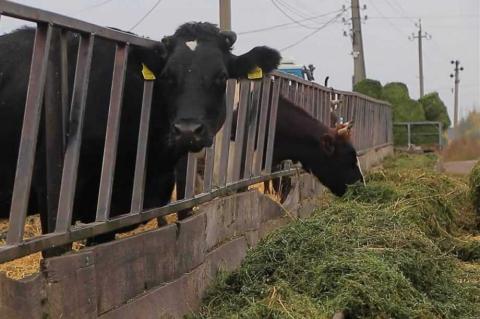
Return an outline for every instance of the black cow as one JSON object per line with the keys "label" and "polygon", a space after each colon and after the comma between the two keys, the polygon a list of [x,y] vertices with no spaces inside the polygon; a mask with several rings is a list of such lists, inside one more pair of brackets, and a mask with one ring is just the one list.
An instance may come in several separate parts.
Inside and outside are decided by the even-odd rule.
{"label": "black cow", "polygon": [[[158,76],[154,88],[149,135],[147,163],[147,175],[144,204],[145,209],[165,205],[169,200],[174,186],[174,165],[179,158],[189,151],[197,151],[212,144],[214,134],[218,131],[225,119],[225,87],[227,79],[243,77],[257,65],[267,73],[278,65],[280,58],[278,51],[265,47],[256,47],[244,55],[236,56],[230,52],[237,35],[232,32],[222,32],[212,23],[191,23],[180,26],[172,36],[165,37],[155,48],[147,49],[132,47],[129,54],[121,118],[118,152],[112,197],[111,216],[129,212],[132,192],[133,177],[143,85],[141,70],[143,62]],[[0,37],[0,148],[2,152],[0,159],[0,211],[4,218],[9,209],[27,86],[28,75],[35,29],[25,28]],[[95,39],[87,101],[84,130],[74,208],[74,220],[92,222],[95,216],[98,192],[113,67],[114,43],[101,39]],[[46,213],[44,128],[40,127],[40,135],[29,210],[39,212],[44,217]],[[71,93],[78,43],[78,38],[72,34],[68,39],[69,83]],[[114,234],[107,234],[97,241],[110,240]],[[42,217],[42,230],[47,232],[46,222]],[[52,47],[57,47],[58,39],[54,37]]]}

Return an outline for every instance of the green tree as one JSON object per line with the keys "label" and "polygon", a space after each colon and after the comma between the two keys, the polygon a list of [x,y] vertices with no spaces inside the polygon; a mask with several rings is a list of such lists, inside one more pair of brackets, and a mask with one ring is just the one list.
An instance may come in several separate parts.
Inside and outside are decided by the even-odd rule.
{"label": "green tree", "polygon": [[448,115],[447,109],[444,103],[440,98],[437,92],[433,92],[426,95],[419,99],[419,101],[423,106],[426,120],[430,121],[434,121],[441,122],[445,131],[449,126],[450,128],[451,123],[450,119]]}
{"label": "green tree", "polygon": [[393,110],[393,118],[394,122],[417,121],[425,121],[425,114],[424,109],[422,104],[417,101],[410,98],[407,86],[403,83],[397,82],[387,83],[383,88],[383,96],[385,100],[389,102],[392,106]]}
{"label": "green tree", "polygon": [[371,79],[365,79],[355,84],[353,90],[356,92],[358,92],[377,99],[383,99],[383,90],[382,85],[379,81]]}

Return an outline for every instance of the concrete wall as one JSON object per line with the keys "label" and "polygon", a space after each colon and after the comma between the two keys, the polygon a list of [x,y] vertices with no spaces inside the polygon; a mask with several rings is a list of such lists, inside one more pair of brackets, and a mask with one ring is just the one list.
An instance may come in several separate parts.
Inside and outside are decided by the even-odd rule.
{"label": "concrete wall", "polygon": [[[178,318],[198,308],[205,291],[219,270],[229,271],[238,267],[250,247],[254,247],[269,232],[288,223],[293,218],[309,216],[313,210],[315,198],[322,194],[324,188],[307,173],[292,177],[292,189],[282,206],[268,197],[253,190],[217,199],[200,206],[195,215],[176,224],[83,250],[77,253],[43,260],[41,272],[27,279],[18,281],[0,277],[0,318],[18,319],[55,318],[143,318]],[[359,159],[366,170],[392,152],[390,146],[366,153]]]}

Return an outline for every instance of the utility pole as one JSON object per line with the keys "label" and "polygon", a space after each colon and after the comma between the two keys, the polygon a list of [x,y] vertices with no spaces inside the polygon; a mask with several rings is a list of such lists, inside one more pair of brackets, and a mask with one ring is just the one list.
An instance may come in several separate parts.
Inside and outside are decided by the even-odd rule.
{"label": "utility pole", "polygon": [[464,69],[465,68],[459,66],[461,61],[457,60],[452,60],[451,63],[455,65],[454,74],[450,74],[450,78],[454,78],[454,85],[455,83],[454,90],[454,128],[456,128],[458,124],[458,89],[460,80],[459,77],[459,71],[463,71]]}
{"label": "utility pole", "polygon": [[423,59],[422,40],[423,38],[427,39],[431,39],[431,35],[427,33],[423,33],[422,30],[421,19],[419,19],[418,23],[415,24],[416,27],[418,27],[418,32],[416,36],[414,32],[409,38],[411,40],[418,39],[418,45],[419,67],[419,71],[420,91],[420,98],[424,96],[424,85],[423,64]]}
{"label": "utility pole", "polygon": [[219,4],[220,24],[220,29],[223,31],[230,31],[232,30],[231,23],[231,0],[219,0]]}
{"label": "utility pole", "polygon": [[354,66],[353,85],[365,79],[366,77],[365,65],[364,56],[363,43],[361,29],[361,24],[360,9],[359,0],[351,0],[352,18],[352,48],[353,52],[352,53],[354,61]]}

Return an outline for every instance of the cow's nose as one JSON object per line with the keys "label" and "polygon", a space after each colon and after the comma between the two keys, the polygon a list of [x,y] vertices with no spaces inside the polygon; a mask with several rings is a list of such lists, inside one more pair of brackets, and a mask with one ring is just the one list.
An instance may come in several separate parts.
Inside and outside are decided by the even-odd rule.
{"label": "cow's nose", "polygon": [[174,124],[174,131],[176,136],[179,137],[185,136],[185,137],[189,136],[199,138],[201,138],[204,132],[204,125],[201,123],[197,121],[187,120],[181,120]]}

